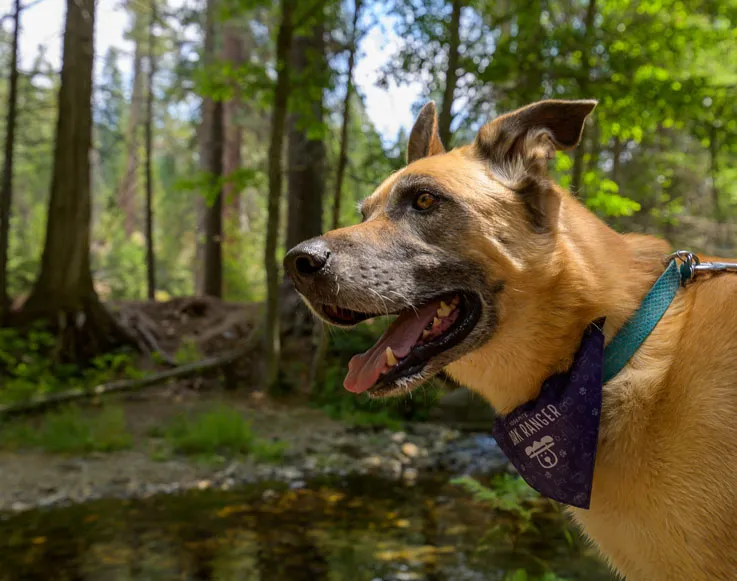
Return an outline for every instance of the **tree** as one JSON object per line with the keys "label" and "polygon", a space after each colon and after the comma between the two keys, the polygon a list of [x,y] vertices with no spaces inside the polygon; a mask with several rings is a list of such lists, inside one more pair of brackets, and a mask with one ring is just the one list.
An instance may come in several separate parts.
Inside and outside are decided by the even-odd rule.
{"label": "tree", "polygon": [[283,137],[286,119],[290,86],[290,73],[289,60],[293,35],[293,17],[296,6],[296,0],[281,0],[280,7],[281,19],[276,40],[276,63],[277,79],[275,84],[268,157],[268,175],[267,228],[264,260],[266,273],[267,291],[265,326],[265,371],[263,380],[266,387],[272,388],[277,385],[281,351],[279,331],[279,268],[276,255],[279,232],[279,216],[282,193],[282,155]]}
{"label": "tree", "polygon": [[461,0],[452,0],[452,11],[449,26],[448,54],[442,103],[438,121],[438,129],[441,141],[446,147],[450,147],[451,133],[452,109],[458,77],[460,38],[460,21],[462,5]]}
{"label": "tree", "polygon": [[353,73],[358,41],[358,23],[361,10],[361,0],[355,0],[353,18],[348,50],[349,51],[346,75],[345,97],[343,102],[340,141],[340,148],[334,188],[332,216],[332,229],[339,228],[343,182],[348,161],[348,141],[351,107],[351,99],[353,92]]}
{"label": "tree", "polygon": [[18,93],[18,61],[21,7],[20,0],[15,0],[14,25],[11,47],[11,60],[9,74],[9,78],[7,114],[3,173],[0,188],[0,325],[4,324],[9,306],[7,283],[7,265],[11,208],[13,188],[13,167],[15,140],[16,112]]}
{"label": "tree", "polygon": [[153,232],[153,213],[152,138],[154,98],[154,80],[156,64],[156,57],[154,53],[154,29],[156,21],[156,4],[154,0],[151,5],[151,12],[149,25],[148,60],[147,114],[145,129],[146,165],[146,232],[147,294],[149,300],[155,300],[155,266]]}
{"label": "tree", "polygon": [[144,54],[142,36],[142,29],[144,25],[143,15],[138,7],[131,2],[130,7],[133,12],[133,27],[130,35],[135,44],[133,63],[133,69],[132,90],[126,139],[127,147],[125,170],[118,188],[118,204],[123,213],[125,233],[129,238],[135,230],[137,219],[137,197],[139,162],[139,130],[141,121],[144,98],[144,79],[143,66]]}
{"label": "tree", "polygon": [[83,361],[125,342],[128,338],[99,300],[94,288],[90,268],[90,229],[91,207],[90,182],[90,158],[92,123],[92,85],[95,0],[68,0],[65,26],[57,124],[50,198],[45,242],[40,272],[32,291],[15,322],[21,325],[40,319],[46,321],[58,334],[58,358],[62,360]]}

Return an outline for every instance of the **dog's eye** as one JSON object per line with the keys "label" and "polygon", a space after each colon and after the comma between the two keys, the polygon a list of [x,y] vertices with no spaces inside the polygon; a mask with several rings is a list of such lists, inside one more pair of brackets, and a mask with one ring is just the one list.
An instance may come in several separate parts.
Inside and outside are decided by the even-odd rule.
{"label": "dog's eye", "polygon": [[427,192],[420,192],[415,198],[413,202],[413,207],[417,210],[427,210],[434,205],[437,201],[437,197]]}

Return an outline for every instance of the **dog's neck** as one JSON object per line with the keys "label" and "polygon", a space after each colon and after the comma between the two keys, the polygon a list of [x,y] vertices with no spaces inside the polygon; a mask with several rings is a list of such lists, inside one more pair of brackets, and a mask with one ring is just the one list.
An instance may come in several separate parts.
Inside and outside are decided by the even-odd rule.
{"label": "dog's neck", "polygon": [[453,378],[484,396],[498,412],[506,414],[520,405],[536,398],[546,377],[569,368],[585,328],[595,319],[606,317],[604,333],[608,342],[635,311],[654,282],[663,270],[663,257],[669,250],[668,243],[650,236],[616,233],[568,194],[561,192],[561,204],[554,252],[543,264],[529,265],[517,280],[508,281],[499,305],[499,325],[491,341],[448,367],[447,371]]}

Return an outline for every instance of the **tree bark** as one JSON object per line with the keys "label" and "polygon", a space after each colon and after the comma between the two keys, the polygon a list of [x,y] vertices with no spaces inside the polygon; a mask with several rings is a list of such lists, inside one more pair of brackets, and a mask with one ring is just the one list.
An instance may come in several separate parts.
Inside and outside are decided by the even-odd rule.
{"label": "tree bark", "polygon": [[139,152],[139,128],[141,121],[142,103],[144,99],[143,90],[143,73],[142,69],[143,55],[140,41],[136,39],[133,67],[133,86],[131,98],[130,114],[127,135],[127,145],[126,168],[118,190],[118,204],[123,213],[124,225],[125,232],[128,237],[135,231],[137,219],[137,202],[136,197],[138,182]]}
{"label": "tree bark", "polygon": [[[580,98],[589,98],[590,63],[591,39],[593,35],[593,29],[596,12],[596,0],[589,0],[585,17],[582,47],[583,57],[581,76],[579,83],[580,93]],[[584,124],[580,142],[574,155],[574,160],[571,183],[571,191],[577,195],[582,194],[581,190],[584,167],[584,163],[586,152],[587,133],[588,133],[586,124]]]}
{"label": "tree bark", "polygon": [[[286,248],[290,248],[305,240],[319,235],[322,231],[326,149],[322,136],[314,138],[310,137],[310,132],[323,127],[323,89],[327,82],[324,78],[327,67],[324,38],[324,25],[321,17],[305,35],[294,39],[291,57],[291,67],[295,77],[310,85],[306,90],[312,95],[310,112],[292,114],[289,121],[288,140],[288,213],[286,239]],[[282,287],[281,311],[284,324],[282,334],[300,335],[312,332],[314,319],[299,297],[290,281],[285,278]]]}
{"label": "tree bark", "polygon": [[268,155],[268,179],[269,187],[267,209],[267,230],[264,260],[265,264],[267,285],[267,298],[265,328],[265,371],[263,380],[266,387],[272,389],[277,385],[280,360],[279,309],[279,271],[276,254],[279,231],[279,218],[282,183],[282,153],[284,126],[286,120],[290,81],[289,58],[293,34],[293,12],[296,5],[296,0],[281,0],[281,21],[277,37],[276,57],[277,71],[271,127],[270,145]]}
{"label": "tree bark", "polygon": [[208,158],[211,189],[210,194],[215,196],[207,206],[205,221],[204,275],[204,295],[222,298],[222,188],[223,166],[224,133],[223,120],[224,106],[222,102],[218,101],[214,103],[208,151]]}
{"label": "tree bark", "polygon": [[451,139],[452,108],[454,100],[454,95],[458,78],[457,72],[459,61],[460,29],[460,20],[462,5],[462,0],[453,0],[452,5],[452,11],[449,29],[448,59],[442,105],[438,120],[438,129],[441,142],[447,147],[449,147]]}
{"label": "tree bark", "polygon": [[[225,222],[239,229],[241,206],[240,194],[241,186],[232,180],[232,175],[241,168],[242,126],[238,119],[241,106],[239,93],[237,85],[232,98],[224,104],[224,124],[225,138],[223,164],[223,173],[227,178],[223,190],[223,205]],[[244,50],[243,43],[240,37],[242,30],[233,24],[225,24],[222,54],[225,61],[237,67],[244,62]]]}
{"label": "tree bark", "polygon": [[[202,192],[197,198],[195,203],[196,217],[196,242],[194,276],[195,295],[205,295],[205,286],[206,270],[205,257],[207,241],[208,204]],[[201,122],[198,133],[200,152],[200,170],[204,173],[210,172],[212,168],[211,156],[211,141],[213,134],[214,110],[214,102],[210,97],[204,96],[202,102]],[[203,61],[206,68],[213,62],[216,40],[215,17],[217,0],[208,0],[206,10],[206,20],[204,34]]]}
{"label": "tree bark", "polygon": [[153,233],[153,194],[152,171],[152,139],[153,109],[154,101],[153,86],[155,71],[154,38],[154,28],[157,15],[155,1],[152,0],[149,31],[148,62],[149,60],[147,106],[147,111],[145,143],[146,151],[146,238],[147,260],[147,292],[149,300],[155,300],[155,263]]}
{"label": "tree bark", "polygon": [[355,0],[355,3],[348,59],[346,86],[346,92],[343,104],[340,146],[333,201],[331,229],[338,229],[340,222],[340,218],[343,181],[348,160],[347,150],[348,146],[348,134],[351,110],[350,103],[353,92],[353,71],[355,64],[355,57],[357,49],[358,29],[358,23],[361,7],[361,0]]}
{"label": "tree bark", "polygon": [[23,325],[35,320],[45,320],[58,334],[56,360],[83,362],[130,339],[117,324],[100,302],[94,289],[90,267],[90,220],[91,216],[90,161],[92,122],[92,96],[93,42],[95,0],[68,0],[64,38],[63,57],[50,199],[45,243],[39,276],[28,299],[16,319],[15,324]]}
{"label": "tree bark", "polygon": [[8,101],[2,184],[0,188],[0,327],[4,324],[10,304],[7,286],[7,265],[13,182],[13,171],[18,80],[18,60],[21,4],[19,0],[15,0],[14,25],[11,48],[11,59],[9,75]]}

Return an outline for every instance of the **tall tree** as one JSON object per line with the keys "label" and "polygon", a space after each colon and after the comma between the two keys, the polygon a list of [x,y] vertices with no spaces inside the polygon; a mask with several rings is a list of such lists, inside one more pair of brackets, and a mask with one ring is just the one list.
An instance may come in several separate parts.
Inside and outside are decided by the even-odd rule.
{"label": "tall tree", "polygon": [[[237,84],[233,89],[233,95],[224,105],[224,124],[225,138],[223,158],[223,172],[226,177],[223,189],[223,209],[226,222],[232,222],[232,226],[238,227],[241,208],[240,192],[241,186],[235,178],[237,172],[241,167],[241,154],[243,127],[238,118],[242,106]],[[223,60],[235,67],[239,67],[244,61],[243,26],[239,26],[234,22],[224,23],[222,55]]]}
{"label": "tall tree", "polygon": [[[582,62],[579,80],[579,90],[580,98],[591,98],[588,94],[590,85],[591,63],[594,53],[591,49],[593,45],[593,39],[595,34],[594,25],[596,13],[596,0],[588,0],[584,24],[582,43]],[[581,137],[581,141],[574,153],[574,158],[571,181],[571,190],[577,194],[581,193],[582,180],[584,171],[584,164],[588,142],[588,131],[585,124]]]}
{"label": "tall tree", "polygon": [[266,271],[267,291],[267,298],[265,324],[265,371],[263,380],[266,387],[271,388],[277,385],[281,351],[279,327],[279,268],[276,255],[279,232],[279,216],[282,193],[282,151],[290,85],[290,71],[289,60],[293,36],[293,19],[297,0],[281,0],[280,5],[281,19],[277,35],[276,50],[276,61],[277,79],[275,84],[268,158],[268,195],[267,208],[268,214],[264,262]]}
{"label": "tall tree", "polygon": [[452,110],[458,78],[458,70],[460,54],[460,21],[462,6],[462,0],[452,0],[452,9],[448,32],[449,32],[447,63],[442,103],[438,121],[438,129],[441,141],[446,147],[450,147],[451,134]]}
{"label": "tall tree", "polygon": [[90,266],[90,229],[91,207],[90,182],[90,158],[92,123],[92,85],[95,0],[67,0],[63,53],[52,180],[45,242],[40,273],[29,297],[18,316],[17,323],[21,325],[41,318],[59,333],[57,354],[60,359],[81,361],[114,347],[127,339],[110,314],[100,302],[93,285]]}
{"label": "tall tree", "polygon": [[147,293],[149,301],[155,299],[155,262],[153,232],[153,198],[152,153],[154,93],[154,80],[156,65],[156,58],[154,50],[154,31],[157,17],[156,2],[152,1],[149,27],[148,52],[148,81],[145,142],[146,156],[146,253],[147,275]]}
{"label": "tall tree", "polygon": [[14,25],[11,46],[11,59],[9,73],[9,85],[8,90],[6,131],[4,149],[4,162],[2,180],[0,187],[0,325],[4,324],[9,304],[7,285],[7,265],[11,209],[13,185],[13,169],[15,138],[16,113],[18,94],[18,62],[21,6],[20,0],[15,0]]}
{"label": "tall tree", "polygon": [[135,44],[133,60],[132,85],[132,90],[126,139],[127,148],[125,168],[121,181],[118,187],[118,204],[123,213],[124,225],[126,235],[130,236],[136,229],[138,206],[137,196],[139,169],[139,131],[141,123],[144,98],[144,73],[143,68],[144,54],[142,29],[145,30],[143,16],[138,6],[131,2],[130,6],[133,13],[133,26],[130,35]]}
{"label": "tall tree", "polygon": [[224,104],[220,101],[216,101],[213,106],[210,128],[209,147],[207,158],[209,165],[208,172],[210,179],[209,196],[205,219],[204,270],[204,284],[203,291],[205,295],[216,297],[222,297],[222,232],[223,196],[222,192],[224,136]]}
{"label": "tall tree", "polygon": [[349,39],[345,95],[343,103],[339,152],[334,189],[332,215],[332,229],[339,228],[343,182],[348,160],[348,141],[351,107],[351,100],[353,93],[353,73],[358,41],[358,25],[361,9],[361,0],[355,0],[350,40]]}

